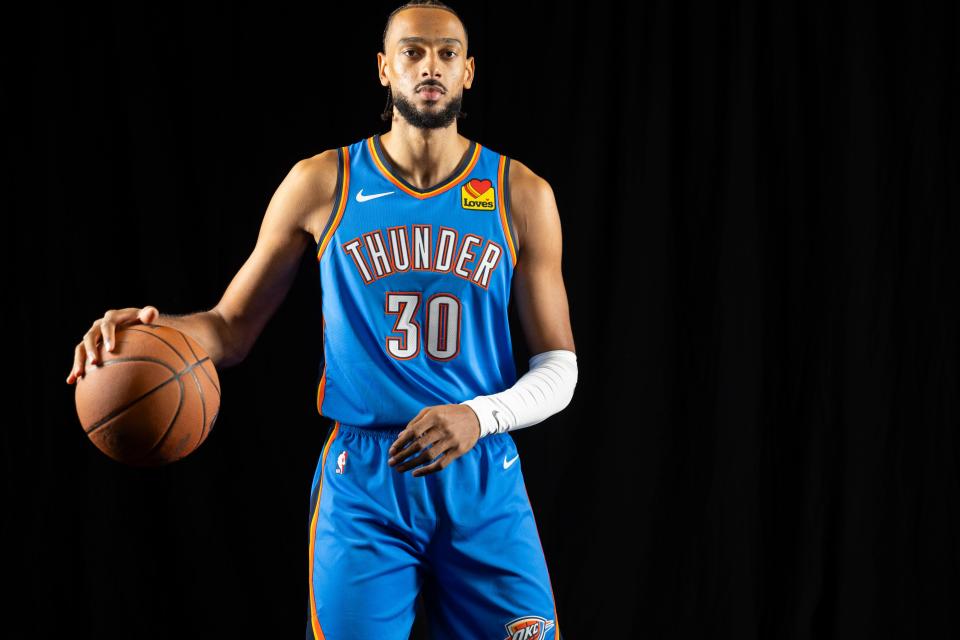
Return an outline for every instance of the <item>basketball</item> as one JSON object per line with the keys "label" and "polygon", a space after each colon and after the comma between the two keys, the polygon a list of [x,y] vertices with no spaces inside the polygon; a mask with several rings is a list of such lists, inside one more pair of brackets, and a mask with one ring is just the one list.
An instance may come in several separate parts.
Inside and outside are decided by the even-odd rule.
{"label": "basketball", "polygon": [[100,364],[86,367],[85,375],[77,380],[75,397],[77,413],[85,432],[97,448],[116,461],[136,467],[157,467],[179,460],[197,449],[210,434],[220,408],[220,385],[217,372],[210,358],[195,340],[175,328],[152,324],[137,324],[115,328],[115,348],[108,352],[101,342],[99,346]]}

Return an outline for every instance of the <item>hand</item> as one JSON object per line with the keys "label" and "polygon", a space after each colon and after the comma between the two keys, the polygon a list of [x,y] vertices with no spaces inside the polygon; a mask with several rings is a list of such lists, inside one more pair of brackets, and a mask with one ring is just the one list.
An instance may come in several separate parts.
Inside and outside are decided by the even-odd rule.
{"label": "hand", "polygon": [[74,364],[72,369],[66,380],[67,384],[71,384],[84,375],[85,362],[89,364],[98,364],[100,360],[98,349],[98,340],[102,338],[107,351],[113,351],[115,344],[115,327],[140,323],[148,324],[159,316],[159,312],[154,306],[147,306],[142,308],[127,308],[119,310],[108,310],[103,317],[94,321],[91,327],[83,337],[82,341],[76,346]]}
{"label": "hand", "polygon": [[432,459],[432,463],[413,471],[412,475],[418,477],[442,470],[454,460],[473,448],[480,436],[480,427],[477,415],[468,405],[448,404],[423,408],[407,425],[390,448],[388,464],[392,466],[418,452],[422,453],[396,467],[397,472],[404,472]]}

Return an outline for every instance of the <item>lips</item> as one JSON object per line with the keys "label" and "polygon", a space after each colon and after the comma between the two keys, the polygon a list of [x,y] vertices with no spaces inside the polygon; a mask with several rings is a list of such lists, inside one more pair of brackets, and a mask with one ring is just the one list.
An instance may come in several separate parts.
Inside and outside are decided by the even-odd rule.
{"label": "lips", "polygon": [[419,91],[420,95],[429,100],[435,100],[439,98],[443,93],[443,92],[440,88],[431,86],[427,86],[420,89]]}

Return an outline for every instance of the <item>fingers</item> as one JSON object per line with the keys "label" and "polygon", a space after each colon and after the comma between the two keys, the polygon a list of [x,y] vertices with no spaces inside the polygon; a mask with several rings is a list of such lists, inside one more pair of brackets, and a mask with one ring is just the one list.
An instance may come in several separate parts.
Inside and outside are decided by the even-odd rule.
{"label": "fingers", "polygon": [[103,343],[105,347],[108,351],[112,350],[115,337],[115,329],[116,323],[124,318],[124,312],[129,310],[118,311],[110,310],[105,313],[100,325],[100,330]]}
{"label": "fingers", "polygon": [[[430,467],[436,468],[439,464],[441,468],[449,463],[448,449],[451,441],[448,437],[434,442],[428,447],[424,447],[420,454],[396,467],[396,470],[401,473],[435,459],[435,461]],[[412,475],[418,477],[424,474],[422,469],[417,469],[413,471]]]}
{"label": "fingers", "polygon": [[85,374],[85,369],[86,365],[95,364],[98,358],[97,353],[96,339],[101,333],[100,327],[101,319],[97,319],[93,323],[91,327],[84,335],[82,341],[76,346],[75,351],[74,367],[67,379],[67,383],[71,383]]}
{"label": "fingers", "polygon": [[[388,464],[392,465],[409,457],[425,449],[433,444],[443,436],[438,430],[432,428],[418,435],[413,431],[406,433],[401,433],[401,435],[388,452],[391,456],[388,460]],[[401,441],[410,443],[409,446],[404,446]]]}
{"label": "fingers", "polygon": [[142,323],[148,324],[152,322],[159,316],[159,312],[157,308],[153,306],[148,305],[139,310],[138,316]]}
{"label": "fingers", "polygon": [[150,306],[143,309],[137,308],[127,308],[120,310],[109,310],[105,313],[100,325],[100,329],[103,343],[107,351],[113,351],[116,343],[115,340],[116,327],[119,325],[134,324],[141,321],[141,313]]}
{"label": "fingers", "polygon": [[455,448],[450,448],[441,452],[437,455],[432,463],[414,470],[411,475],[415,477],[419,477],[440,471],[448,466],[453,460],[459,456]]}
{"label": "fingers", "polygon": [[142,308],[128,308],[117,310],[108,310],[102,318],[95,320],[91,327],[84,336],[81,342],[75,347],[74,364],[65,382],[71,384],[84,375],[86,364],[96,365],[101,363],[98,341],[102,342],[107,351],[113,351],[116,344],[116,327],[127,324],[144,323],[150,323],[160,315],[156,307],[148,305]]}
{"label": "fingers", "polygon": [[84,363],[85,355],[83,343],[81,341],[75,348],[75,353],[74,364],[72,369],[66,380],[67,384],[72,384],[77,378],[83,374],[84,368]]}
{"label": "fingers", "polygon": [[405,448],[407,443],[418,437],[415,428],[420,420],[428,414],[429,407],[424,407],[418,413],[407,425],[405,429],[400,433],[395,441],[389,449],[388,453],[391,455]]}
{"label": "fingers", "polygon": [[97,340],[101,333],[100,326],[102,319],[96,319],[89,331],[84,335],[82,343],[86,353],[86,365],[96,365],[99,359],[97,344]]}
{"label": "fingers", "polygon": [[413,419],[408,423],[407,428],[411,428],[416,426],[421,420],[428,416],[430,411],[431,407],[423,407]]}

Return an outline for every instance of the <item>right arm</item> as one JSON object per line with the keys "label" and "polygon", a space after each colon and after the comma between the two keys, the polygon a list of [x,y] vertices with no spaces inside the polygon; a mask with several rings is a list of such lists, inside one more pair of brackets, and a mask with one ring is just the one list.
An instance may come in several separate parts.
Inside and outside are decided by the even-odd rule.
{"label": "right arm", "polygon": [[268,205],[254,250],[228,286],[220,301],[213,309],[183,316],[160,314],[154,306],[107,311],[103,317],[96,320],[75,349],[74,367],[67,379],[68,385],[84,374],[85,364],[98,364],[100,360],[98,349],[103,343],[110,352],[115,344],[115,326],[142,322],[171,326],[184,332],[201,345],[217,367],[228,367],[243,361],[269,319],[286,296],[295,277],[304,251],[324,227],[331,212],[337,175],[337,149],[331,149],[296,163],[279,186]]}

